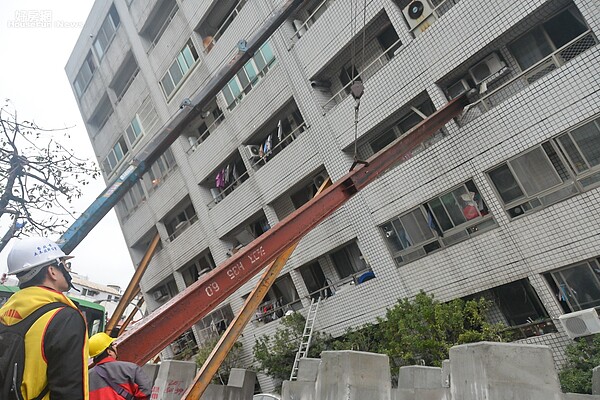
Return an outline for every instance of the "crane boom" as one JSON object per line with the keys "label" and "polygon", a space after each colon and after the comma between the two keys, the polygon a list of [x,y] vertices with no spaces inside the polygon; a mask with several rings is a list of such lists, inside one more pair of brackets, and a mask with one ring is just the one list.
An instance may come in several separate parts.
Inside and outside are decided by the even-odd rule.
{"label": "crane boom", "polygon": [[450,102],[426,119],[422,121],[405,135],[383,149],[357,168],[352,170],[318,196],[311,200],[221,264],[216,268],[141,321],[118,339],[118,346],[121,359],[141,364],[148,361],[239,288],[269,263],[276,259],[284,250],[300,239],[358,192],[392,167],[403,161],[409,153],[443,127],[447,122],[460,113],[468,102],[465,93]]}
{"label": "crane boom", "polygon": [[183,103],[179,110],[142,149],[137,155],[98,197],[66,231],[57,242],[63,251],[68,255],[79,244],[96,225],[116,204],[178,137],[189,124],[202,113],[204,109],[227,83],[279,27],[296,8],[310,0],[287,0],[271,14],[248,41],[240,41],[239,50],[230,62],[221,67],[209,81],[191,101]]}

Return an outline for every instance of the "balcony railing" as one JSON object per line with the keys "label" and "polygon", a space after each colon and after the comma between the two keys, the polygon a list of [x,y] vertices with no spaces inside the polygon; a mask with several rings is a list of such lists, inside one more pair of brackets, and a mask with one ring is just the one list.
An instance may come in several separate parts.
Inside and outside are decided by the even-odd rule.
{"label": "balcony railing", "polygon": [[459,123],[462,127],[508,99],[547,74],[559,68],[575,57],[599,43],[591,30],[589,30],[566,44],[535,64],[490,92],[485,94],[468,108],[459,119]]}
{"label": "balcony railing", "polygon": [[517,326],[510,327],[504,330],[504,332],[508,332],[511,336],[510,340],[516,340],[525,339],[530,337],[539,336],[550,333],[554,333],[558,332],[551,318],[546,319],[542,320],[519,325]]}
{"label": "balcony railing", "polygon": [[198,217],[199,216],[195,215],[188,220],[184,221],[181,225],[177,227],[173,233],[168,237],[168,241],[171,242],[174,240],[191,225],[198,221]]}
{"label": "balcony railing", "polygon": [[[389,52],[398,45],[401,45],[401,40],[399,39],[386,49],[374,60],[370,63],[360,72],[354,77],[354,81],[360,79],[364,82],[376,73],[387,64],[390,60]],[[344,100],[349,95],[351,86],[353,83],[352,81],[348,83],[328,100],[325,103],[322,107],[326,113]],[[392,54],[395,55],[397,50]]]}
{"label": "balcony railing", "polygon": [[211,134],[212,130],[216,128],[224,119],[224,115],[222,111],[218,116],[199,136],[193,143],[190,143],[190,148],[185,152],[189,155],[197,149],[198,145],[202,143]]}
{"label": "balcony railing", "polygon": [[247,0],[240,0],[236,5],[229,15],[228,15],[219,28],[212,37],[210,36],[205,37],[203,41],[204,49],[204,53],[208,54],[215,44],[230,25],[233,21],[238,15],[245,4],[246,4]]}
{"label": "balcony railing", "polygon": [[248,179],[249,175],[248,171],[246,171],[241,174],[237,178],[224,188],[211,188],[211,190],[218,190],[219,194],[217,195],[213,194],[213,200],[206,205],[210,209],[212,208],[230,194],[244,182]]}
{"label": "balcony railing", "polygon": [[177,13],[179,9],[177,3],[175,3],[169,14],[167,18],[163,23],[157,32],[154,38],[146,52],[148,53],[151,52],[158,43],[166,30],[168,26],[174,18]]}
{"label": "balcony railing", "polygon": [[314,10],[304,22],[299,26],[294,26],[294,30],[295,30],[294,34],[290,39],[292,46],[305,34],[309,27],[313,25],[316,21],[315,17],[319,12],[323,13],[335,0],[323,0]]}
{"label": "balcony railing", "polygon": [[263,166],[285,148],[298,138],[300,134],[306,130],[307,126],[306,122],[302,122],[299,126],[282,138],[280,142],[275,145],[272,149],[267,152],[262,156],[257,156],[253,158],[252,167],[256,170]]}

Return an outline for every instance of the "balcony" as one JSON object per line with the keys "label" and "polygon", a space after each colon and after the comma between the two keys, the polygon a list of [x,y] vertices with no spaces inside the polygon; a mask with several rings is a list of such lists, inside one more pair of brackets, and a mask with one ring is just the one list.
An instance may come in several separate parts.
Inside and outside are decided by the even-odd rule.
{"label": "balcony", "polygon": [[507,100],[522,90],[548,74],[556,70],[587,50],[597,45],[598,41],[591,30],[587,31],[575,38],[525,70],[502,84],[485,93],[465,111],[458,121],[461,126],[466,125],[493,108]]}

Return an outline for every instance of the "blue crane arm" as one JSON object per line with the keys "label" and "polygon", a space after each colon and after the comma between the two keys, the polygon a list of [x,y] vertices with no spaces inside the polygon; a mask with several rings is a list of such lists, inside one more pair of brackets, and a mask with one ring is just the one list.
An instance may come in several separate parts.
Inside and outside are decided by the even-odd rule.
{"label": "blue crane arm", "polygon": [[221,67],[192,100],[184,102],[178,111],[141,150],[137,156],[127,165],[122,168],[122,172],[117,176],[99,196],[66,231],[57,242],[65,253],[69,254],[142,176],[191,123],[201,114],[203,110],[227,83],[279,27],[296,8],[310,0],[287,0],[266,19],[251,38],[246,41],[240,41],[239,51],[230,62]]}

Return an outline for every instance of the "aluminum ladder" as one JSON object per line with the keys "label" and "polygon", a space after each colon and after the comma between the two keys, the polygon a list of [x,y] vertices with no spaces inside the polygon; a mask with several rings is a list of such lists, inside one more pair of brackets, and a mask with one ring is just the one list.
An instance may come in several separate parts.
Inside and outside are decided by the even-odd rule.
{"label": "aluminum ladder", "polygon": [[317,313],[321,299],[320,296],[316,301],[314,297],[312,300],[306,317],[306,321],[302,336],[301,341],[298,352],[296,354],[292,370],[290,377],[290,381],[293,381],[297,379],[297,377],[300,359],[305,358],[308,354],[309,349],[312,336]]}

